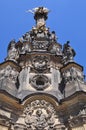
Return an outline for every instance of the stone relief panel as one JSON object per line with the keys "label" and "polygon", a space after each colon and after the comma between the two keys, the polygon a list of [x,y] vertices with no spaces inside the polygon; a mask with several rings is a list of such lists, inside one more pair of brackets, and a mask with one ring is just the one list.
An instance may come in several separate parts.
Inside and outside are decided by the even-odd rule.
{"label": "stone relief panel", "polygon": [[71,82],[69,81],[77,80],[83,83],[84,83],[84,77],[83,72],[82,72],[79,70],[73,67],[72,67],[68,70],[67,70],[63,73],[63,77],[64,77],[66,83]]}
{"label": "stone relief panel", "polygon": [[32,64],[34,68],[35,69],[39,72],[41,72],[47,69],[49,64],[49,61],[47,57],[45,56],[39,55],[35,57],[34,57],[32,61]]}
{"label": "stone relief panel", "polygon": [[73,94],[77,91],[85,91],[86,93],[86,85],[84,81],[84,77],[83,72],[78,69],[79,68],[72,67],[68,69],[63,72],[62,77],[64,89],[64,93],[65,97],[67,97]]}
{"label": "stone relief panel", "polygon": [[0,88],[8,91],[12,91],[10,92],[14,91],[14,93],[15,93],[14,89],[15,91],[18,87],[17,84],[18,86],[17,81],[17,80],[19,72],[14,68],[9,65],[7,66],[6,67],[6,68],[0,70]]}
{"label": "stone relief panel", "polygon": [[27,105],[24,111],[25,118],[24,119],[26,126],[28,130],[56,130],[58,129],[58,125],[60,126],[61,124],[61,128],[63,126],[64,129],[64,125],[62,125],[60,121],[57,114],[55,108],[54,110],[54,106],[50,103],[44,100],[36,100]]}
{"label": "stone relief panel", "polygon": [[[49,42],[47,41],[38,41],[34,40],[32,43],[33,50],[35,51],[36,49],[36,51],[39,50],[43,51],[47,50],[49,46]],[[40,33],[36,36],[41,37],[44,35],[41,33]]]}

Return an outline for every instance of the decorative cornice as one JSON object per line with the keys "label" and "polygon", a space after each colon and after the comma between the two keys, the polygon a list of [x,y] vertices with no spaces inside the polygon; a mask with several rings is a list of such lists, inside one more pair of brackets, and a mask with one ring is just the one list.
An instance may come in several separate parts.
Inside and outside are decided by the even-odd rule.
{"label": "decorative cornice", "polygon": [[[72,95],[60,100],[61,102],[61,104],[65,104],[66,103],[67,104],[72,101],[74,100],[72,99],[77,99],[77,100],[79,103],[81,98],[84,102],[83,98],[84,99],[86,99],[86,92],[82,91],[78,91],[73,94]],[[73,101],[73,103],[74,103],[74,102]]]}
{"label": "decorative cornice", "polygon": [[0,64],[0,68],[3,68],[7,66],[8,65],[9,65],[13,66],[16,70],[20,72],[21,68],[18,64],[12,61],[8,60],[9,61],[6,61]]}
{"label": "decorative cornice", "polygon": [[83,66],[80,65],[74,62],[70,62],[68,63],[61,68],[61,72],[63,72],[68,69],[72,67],[74,67],[80,69],[82,72],[83,70]]}

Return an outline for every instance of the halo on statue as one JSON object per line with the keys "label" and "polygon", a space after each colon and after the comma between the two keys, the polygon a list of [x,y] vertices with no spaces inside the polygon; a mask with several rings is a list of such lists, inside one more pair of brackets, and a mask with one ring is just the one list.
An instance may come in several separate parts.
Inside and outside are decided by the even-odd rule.
{"label": "halo on statue", "polygon": [[51,11],[47,8],[43,7],[37,7],[35,8],[31,9],[33,10],[28,10],[25,12],[29,12],[33,14],[40,13],[49,13]]}

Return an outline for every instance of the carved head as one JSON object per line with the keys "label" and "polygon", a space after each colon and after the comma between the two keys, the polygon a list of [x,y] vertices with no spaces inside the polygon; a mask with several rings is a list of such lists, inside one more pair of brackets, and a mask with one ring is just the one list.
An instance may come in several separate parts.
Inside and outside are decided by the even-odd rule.
{"label": "carved head", "polygon": [[41,108],[40,110],[39,108],[36,112],[37,117],[38,116],[41,116],[42,112]]}

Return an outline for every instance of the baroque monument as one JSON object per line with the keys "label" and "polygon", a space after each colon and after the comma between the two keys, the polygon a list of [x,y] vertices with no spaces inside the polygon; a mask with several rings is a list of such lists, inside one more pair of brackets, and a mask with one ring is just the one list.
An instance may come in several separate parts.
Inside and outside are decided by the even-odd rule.
{"label": "baroque monument", "polygon": [[74,61],[74,57],[76,54],[75,50],[70,46],[70,42],[68,41],[62,46],[58,41],[55,31],[50,32],[49,28],[46,25],[46,21],[48,17],[49,10],[44,7],[39,7],[34,9],[30,11],[34,14],[34,18],[36,22],[36,25],[32,27],[30,31],[25,33],[17,43],[14,39],[9,43],[7,51],[7,56],[4,62],[0,64],[0,130],[86,130],[86,84],[83,72],[83,67]]}

